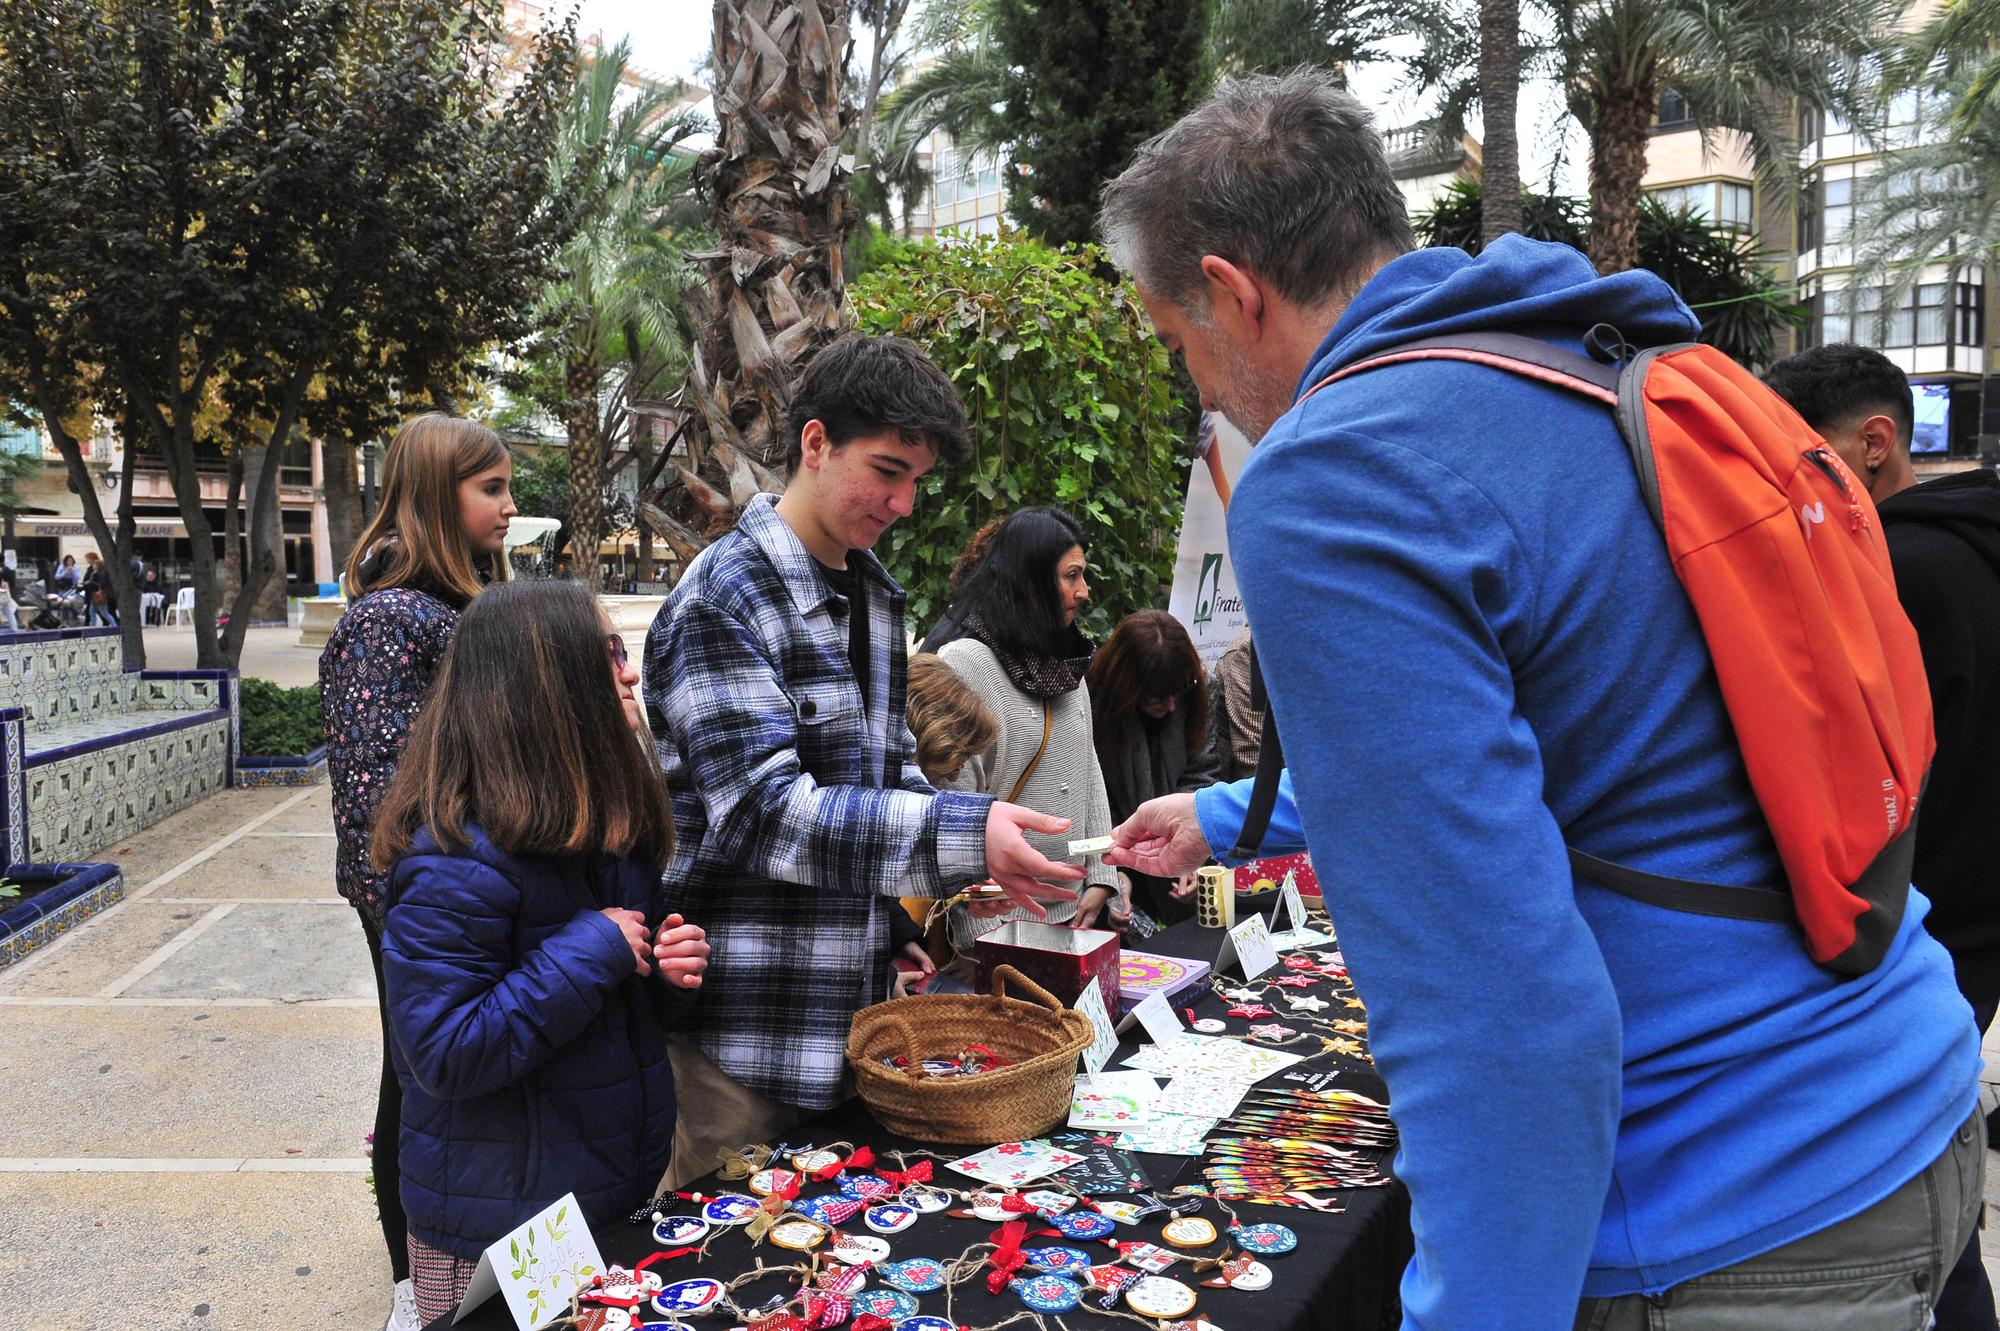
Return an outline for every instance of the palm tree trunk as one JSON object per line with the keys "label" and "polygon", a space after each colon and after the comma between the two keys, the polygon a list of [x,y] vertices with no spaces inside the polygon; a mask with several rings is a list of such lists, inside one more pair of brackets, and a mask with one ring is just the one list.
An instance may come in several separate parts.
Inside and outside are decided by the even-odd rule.
{"label": "palm tree trunk", "polygon": [[573,361],[567,369],[565,424],[569,458],[570,501],[568,513],[569,541],[574,576],[594,589],[598,582],[598,555],[603,523],[602,500],[604,462],[598,399],[599,377],[597,367],[586,361]]}
{"label": "palm tree trunk", "polygon": [[1591,132],[1589,253],[1599,273],[1610,274],[1628,270],[1638,265],[1638,224],[1648,129],[1654,113],[1654,91],[1650,85],[1617,89],[1596,102]]}
{"label": "palm tree trunk", "polygon": [[[713,56],[716,145],[697,165],[696,181],[712,202],[716,248],[700,256],[707,280],[687,300],[699,332],[687,379],[687,404],[693,415],[684,437],[693,473],[706,472],[721,482],[738,512],[758,490],[778,487],[774,473],[787,454],[786,407],[802,363],[847,325],[841,246],[852,218],[841,155],[844,125],[840,83],[844,5],[830,0],[714,0]],[[654,503],[679,521],[697,515],[677,469],[669,468]]]}
{"label": "palm tree trunk", "polygon": [[1522,209],[1519,173],[1517,111],[1520,77],[1519,38],[1519,0],[1480,0],[1481,33],[1479,78],[1484,131],[1481,172],[1482,196],[1481,232],[1482,246],[1489,245],[1501,235],[1522,229]]}

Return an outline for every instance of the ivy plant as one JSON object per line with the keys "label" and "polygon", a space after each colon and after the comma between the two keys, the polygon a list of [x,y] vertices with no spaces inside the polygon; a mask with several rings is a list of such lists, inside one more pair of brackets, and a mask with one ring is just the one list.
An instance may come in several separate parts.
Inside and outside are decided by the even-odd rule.
{"label": "ivy plant", "polygon": [[948,571],[970,537],[989,519],[1032,504],[1058,504],[1077,518],[1087,533],[1093,593],[1081,626],[1100,641],[1121,616],[1165,603],[1182,500],[1175,434],[1180,416],[1167,352],[1153,336],[1131,287],[1101,278],[1102,254],[1093,247],[1056,249],[1011,235],[915,245],[865,275],[850,291],[858,326],[869,333],[905,336],[922,346],[957,386],[966,406],[974,451],[965,463],[940,465],[925,480],[913,515],[891,528],[883,561],[909,591],[909,624],[921,634],[945,608]]}

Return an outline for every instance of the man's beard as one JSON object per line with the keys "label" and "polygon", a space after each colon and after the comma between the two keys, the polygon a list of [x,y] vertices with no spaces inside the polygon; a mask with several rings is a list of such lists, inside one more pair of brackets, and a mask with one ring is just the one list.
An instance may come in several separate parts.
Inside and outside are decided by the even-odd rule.
{"label": "man's beard", "polygon": [[1290,385],[1265,382],[1258,372],[1233,344],[1223,341],[1222,346],[1231,388],[1226,398],[1217,395],[1223,413],[1254,447],[1272,426],[1290,407]]}

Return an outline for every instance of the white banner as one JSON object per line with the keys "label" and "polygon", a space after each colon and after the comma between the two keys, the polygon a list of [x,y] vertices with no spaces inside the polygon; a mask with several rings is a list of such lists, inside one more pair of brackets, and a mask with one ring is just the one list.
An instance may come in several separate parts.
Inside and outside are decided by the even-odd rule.
{"label": "white banner", "polygon": [[1186,627],[1204,664],[1210,667],[1247,622],[1237,588],[1235,572],[1228,555],[1225,517],[1230,491],[1247,457],[1251,444],[1224,416],[1203,414],[1196,464],[1192,467],[1168,610]]}

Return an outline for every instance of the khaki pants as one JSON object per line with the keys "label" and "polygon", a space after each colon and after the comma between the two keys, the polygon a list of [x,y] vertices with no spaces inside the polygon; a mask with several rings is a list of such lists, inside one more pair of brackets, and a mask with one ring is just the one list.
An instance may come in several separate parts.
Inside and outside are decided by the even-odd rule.
{"label": "khaki pants", "polygon": [[731,1078],[707,1056],[693,1039],[672,1035],[667,1042],[675,1083],[677,1115],[671,1159],[659,1191],[681,1190],[718,1167],[718,1152],[771,1141],[810,1115],[809,1111],[766,1097]]}
{"label": "khaki pants", "polygon": [[1892,1195],[1854,1217],[1764,1254],[1681,1284],[1650,1298],[1639,1295],[1581,1302],[1574,1331],[1922,1331],[1931,1324],[1931,1308],[1946,1276],[1972,1236],[1983,1201],[1984,1118],[1976,1109],[1938,1159]]}

